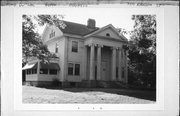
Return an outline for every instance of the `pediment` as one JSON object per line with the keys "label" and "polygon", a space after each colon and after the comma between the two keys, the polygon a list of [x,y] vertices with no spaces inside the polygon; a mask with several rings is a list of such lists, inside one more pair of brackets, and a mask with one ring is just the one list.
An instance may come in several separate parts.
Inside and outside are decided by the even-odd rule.
{"label": "pediment", "polygon": [[96,31],[84,37],[96,36],[103,37],[105,37],[111,39],[113,39],[111,38],[119,40],[123,41],[127,41],[127,37],[126,39],[123,35],[119,34],[119,32],[117,32],[117,31],[111,24],[109,25],[108,25],[104,27],[103,27]]}

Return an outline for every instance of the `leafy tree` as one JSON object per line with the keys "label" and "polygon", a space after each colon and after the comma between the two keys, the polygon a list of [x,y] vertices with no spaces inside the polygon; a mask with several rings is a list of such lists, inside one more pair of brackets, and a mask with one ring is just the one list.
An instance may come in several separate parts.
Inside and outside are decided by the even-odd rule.
{"label": "leafy tree", "polygon": [[29,15],[23,15],[22,18],[23,19],[22,26],[22,41],[23,57],[22,62],[23,62],[22,66],[23,65],[27,63],[27,59],[31,57],[36,57],[44,62],[49,62],[49,58],[53,58],[57,56],[56,55],[49,52],[49,51],[46,45],[44,45],[41,39],[41,36],[36,31],[36,26],[34,22],[35,21],[37,21],[39,25],[43,26],[45,24],[54,25],[54,24],[62,28],[65,28],[66,25],[59,19],[64,17],[60,15],[39,15],[35,16]]}
{"label": "leafy tree", "polygon": [[135,21],[134,29],[131,33],[130,45],[129,50],[129,56],[128,56],[130,61],[129,64],[129,82],[133,84],[138,83],[139,85],[143,85],[147,87],[147,86],[154,87],[156,86],[156,16],[154,15],[133,15],[131,19]]}

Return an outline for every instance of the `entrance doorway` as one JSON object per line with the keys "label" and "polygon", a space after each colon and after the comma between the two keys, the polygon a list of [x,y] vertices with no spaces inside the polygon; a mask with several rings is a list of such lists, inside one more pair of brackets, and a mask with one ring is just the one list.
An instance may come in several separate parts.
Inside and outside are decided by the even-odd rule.
{"label": "entrance doorway", "polygon": [[108,73],[107,61],[102,61],[101,66],[101,76],[102,80],[107,80],[107,75],[108,75],[107,71]]}

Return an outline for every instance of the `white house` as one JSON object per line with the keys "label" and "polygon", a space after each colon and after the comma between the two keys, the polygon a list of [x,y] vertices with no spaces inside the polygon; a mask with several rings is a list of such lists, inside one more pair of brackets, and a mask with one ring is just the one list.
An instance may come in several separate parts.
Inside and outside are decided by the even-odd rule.
{"label": "white house", "polygon": [[45,64],[41,63],[38,59],[34,58],[29,59],[29,62],[23,68],[26,72],[26,81],[32,84],[47,83],[51,82],[55,79],[59,80],[63,86],[78,85],[85,86],[94,87],[103,83],[117,82],[124,83],[128,83],[127,56],[127,52],[124,46],[128,46],[128,40],[122,35],[118,33],[116,29],[110,24],[105,26],[101,28],[96,28],[96,23],[94,19],[90,19],[87,21],[87,25],[79,24],[71,22],[63,21],[66,26],[63,30],[61,27],[54,26],[56,25],[46,26],[46,27],[42,35],[42,39],[44,43],[48,46],[49,51],[56,54],[58,58],[51,59],[51,64]]}

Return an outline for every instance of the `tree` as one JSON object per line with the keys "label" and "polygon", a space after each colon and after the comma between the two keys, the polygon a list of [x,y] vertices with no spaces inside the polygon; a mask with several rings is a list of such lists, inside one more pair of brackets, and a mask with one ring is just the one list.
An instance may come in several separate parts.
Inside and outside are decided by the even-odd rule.
{"label": "tree", "polygon": [[36,57],[44,62],[49,62],[49,58],[53,58],[57,56],[56,55],[49,52],[49,51],[46,45],[44,45],[41,39],[41,36],[34,30],[36,30],[36,26],[33,21],[37,21],[39,25],[49,24],[50,25],[56,25],[62,28],[65,28],[66,25],[59,19],[64,17],[60,15],[39,15],[35,16],[29,15],[23,15],[22,18],[23,19],[22,26],[22,41],[23,57],[22,61],[23,65],[27,63],[27,59],[31,57]]}
{"label": "tree", "polygon": [[136,82],[147,87],[147,86],[154,87],[156,86],[156,16],[154,15],[133,15],[131,19],[135,21],[134,29],[131,33],[130,45],[129,50],[129,56],[128,56],[130,61],[129,64],[129,69],[130,75],[129,73],[130,79],[129,77],[129,82],[133,84]]}

